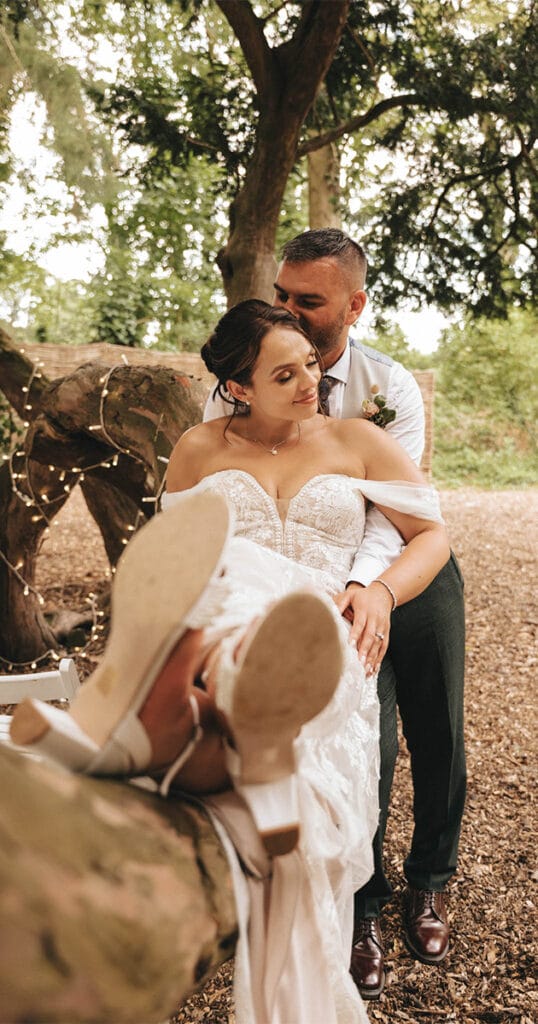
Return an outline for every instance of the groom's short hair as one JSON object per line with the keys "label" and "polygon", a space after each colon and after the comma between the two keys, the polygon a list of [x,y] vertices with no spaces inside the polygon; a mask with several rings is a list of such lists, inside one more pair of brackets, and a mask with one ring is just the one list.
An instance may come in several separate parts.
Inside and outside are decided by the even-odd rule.
{"label": "groom's short hair", "polygon": [[281,254],[282,260],[291,263],[298,263],[309,262],[330,257],[335,259],[354,275],[358,276],[362,288],[364,286],[367,268],[367,258],[362,246],[351,238],[338,228],[323,228],[304,231],[284,244]]}

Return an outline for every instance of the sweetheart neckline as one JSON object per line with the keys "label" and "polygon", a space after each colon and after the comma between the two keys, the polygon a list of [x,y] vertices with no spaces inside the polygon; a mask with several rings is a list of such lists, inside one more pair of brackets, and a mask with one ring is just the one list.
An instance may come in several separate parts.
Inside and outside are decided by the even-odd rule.
{"label": "sweetheart neckline", "polygon": [[[421,519],[443,523],[438,492],[430,485],[398,480],[384,481],[369,480],[342,473],[319,473],[310,478],[287,502],[291,505],[315,482],[325,479],[339,479],[354,484],[364,501],[370,501],[379,506],[386,506]],[[205,480],[232,473],[244,477],[262,495],[276,515],[279,516],[277,500],[271,496],[253,474],[246,470],[230,467],[209,474],[201,479],[195,486],[203,486]],[[410,508],[410,496],[423,502],[428,511],[424,515],[424,509],[418,507],[415,501]],[[166,492],[162,499],[179,492]],[[387,489],[393,494],[387,494]]]}
{"label": "sweetheart neckline", "polygon": [[246,470],[231,467],[226,469],[218,470],[204,477],[203,481],[216,476],[228,473],[232,473],[239,474],[246,477],[253,482],[258,489],[275,505],[277,501],[284,500],[291,502],[300,496],[304,490],[314,482],[321,479],[331,478],[335,478],[365,483],[369,482],[365,478],[353,477],[347,474],[341,473],[322,473],[316,474],[308,479],[293,496],[286,498],[273,497],[263,486],[254,475]]}

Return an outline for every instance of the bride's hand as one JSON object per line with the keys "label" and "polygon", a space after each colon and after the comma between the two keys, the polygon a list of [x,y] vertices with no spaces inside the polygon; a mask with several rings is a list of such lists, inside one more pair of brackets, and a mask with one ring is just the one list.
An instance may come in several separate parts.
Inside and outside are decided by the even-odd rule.
{"label": "bride's hand", "polygon": [[340,612],[352,625],[350,633],[350,643],[355,644],[361,661],[365,666],[367,673],[377,672],[388,646],[392,605],[390,594],[380,587],[366,588],[357,583],[351,583],[344,592],[335,595],[334,600]]}

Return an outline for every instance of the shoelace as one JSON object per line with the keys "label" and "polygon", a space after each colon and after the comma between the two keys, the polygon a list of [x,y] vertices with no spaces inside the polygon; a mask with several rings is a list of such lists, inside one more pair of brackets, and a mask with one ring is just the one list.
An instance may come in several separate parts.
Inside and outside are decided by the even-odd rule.
{"label": "shoelace", "polygon": [[414,916],[421,916],[425,913],[430,912],[439,920],[443,920],[442,919],[436,906],[436,898],[440,896],[441,894],[435,891],[429,890],[422,890],[418,892],[423,904],[419,914],[416,905],[413,908]]}
{"label": "shoelace", "polygon": [[360,941],[367,938],[371,940],[381,949],[382,949],[376,929],[376,919],[374,918],[361,919],[359,927],[354,939],[355,944]]}

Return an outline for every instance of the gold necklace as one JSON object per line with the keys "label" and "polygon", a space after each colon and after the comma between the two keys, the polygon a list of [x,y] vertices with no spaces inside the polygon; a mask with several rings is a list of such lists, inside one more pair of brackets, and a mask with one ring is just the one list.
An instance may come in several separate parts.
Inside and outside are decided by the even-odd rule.
{"label": "gold necklace", "polygon": [[[257,438],[249,437],[248,435],[244,438],[250,442],[260,445],[266,452],[274,456],[278,454],[280,448],[288,442],[290,438],[286,438],[269,446],[267,446],[264,442]],[[297,437],[294,443],[294,446],[299,443],[301,436],[301,426],[299,422],[297,422]]]}

